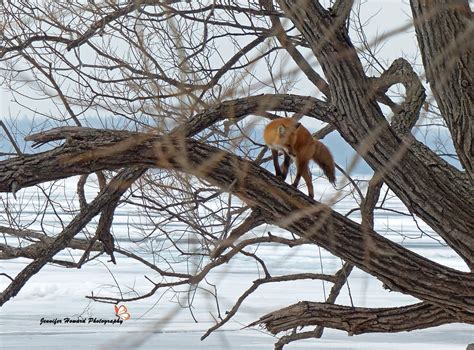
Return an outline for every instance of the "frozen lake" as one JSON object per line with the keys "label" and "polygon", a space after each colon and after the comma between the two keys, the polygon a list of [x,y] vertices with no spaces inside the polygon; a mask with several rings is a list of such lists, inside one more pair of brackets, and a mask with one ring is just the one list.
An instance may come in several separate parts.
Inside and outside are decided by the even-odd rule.
{"label": "frozen lake", "polygon": [[[161,281],[157,273],[117,253],[117,266],[107,262],[108,257],[103,256],[78,270],[55,266],[47,266],[30,280],[17,296],[0,308],[0,349],[61,349],[67,346],[73,349],[225,349],[272,349],[277,339],[266,331],[258,328],[241,329],[266,313],[302,300],[323,301],[333,284],[320,281],[295,281],[262,286],[246,300],[230,322],[201,342],[200,338],[214,323],[213,318],[216,314],[216,303],[209,293],[200,289],[189,293],[188,287],[160,290],[153,296],[143,300],[125,303],[132,318],[120,324],[87,323],[83,324],[65,324],[64,318],[91,318],[109,320],[116,319],[113,305],[94,302],[84,297],[90,295],[119,296],[118,284],[123,295],[129,297],[148,292],[153,286],[145,277],[157,282]],[[349,337],[345,332],[326,329],[322,339],[294,342],[287,349],[432,349],[465,350],[468,343],[474,343],[474,325],[453,324],[425,330],[393,334],[369,334]],[[466,270],[461,260],[448,248],[429,236],[436,236],[421,222],[417,223],[425,231],[422,235],[411,218],[391,212],[378,212],[375,222],[378,232],[416,252],[437,262],[457,269]],[[333,273],[341,267],[341,260],[314,246],[300,246],[292,249],[271,244],[261,244],[256,253],[265,260],[272,275],[307,272],[320,273]],[[253,259],[240,255],[211,273],[201,287],[212,290],[211,285],[216,285],[219,298],[219,307],[222,315],[233,306],[238,297],[251,285],[253,280],[262,276]],[[349,278],[350,295],[347,286],[343,289],[336,303],[350,305],[350,296],[356,306],[381,307],[404,305],[416,302],[414,298],[399,293],[385,291],[379,281],[356,269]],[[141,219],[125,205],[118,209],[114,222],[114,232],[119,247],[133,251],[151,262],[154,258],[145,248],[167,243],[162,239],[155,239],[150,243],[134,232],[133,228]],[[22,221],[34,220],[35,214],[40,207],[36,201],[21,201],[37,191],[36,187],[20,191],[18,202],[8,196],[9,205],[24,205]],[[0,271],[13,276],[28,264],[28,259],[0,260]],[[57,193],[56,200],[60,203],[66,197],[74,201],[75,179],[69,179],[62,193]],[[47,211],[49,216],[43,220],[44,229],[59,233],[60,228],[52,211]],[[342,213],[355,206],[350,196],[333,206]],[[80,251],[64,250],[55,258],[79,260]],[[257,232],[284,233],[276,227],[262,226]],[[329,196],[327,184],[322,180],[314,187]],[[403,211],[403,205],[393,198],[389,198],[391,208]],[[175,248],[168,245],[163,253],[171,257],[178,255]],[[1,225],[6,226],[4,208],[0,208]],[[72,216],[65,211],[61,216],[66,224]],[[57,324],[47,323],[40,324],[42,319],[63,321]],[[1,277],[0,285],[3,290],[8,284],[8,279]],[[191,267],[189,262],[179,267],[185,271]],[[90,186],[88,195],[91,199],[95,190]],[[191,307],[179,306],[193,301]],[[157,263],[159,267],[166,268],[162,261]],[[357,214],[350,217],[357,221]]]}

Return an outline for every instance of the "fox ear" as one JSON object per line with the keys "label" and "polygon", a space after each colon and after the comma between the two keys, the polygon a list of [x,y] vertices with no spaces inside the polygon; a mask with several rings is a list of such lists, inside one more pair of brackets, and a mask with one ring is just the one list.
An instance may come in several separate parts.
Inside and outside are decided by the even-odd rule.
{"label": "fox ear", "polygon": [[277,128],[279,136],[283,136],[285,134],[286,130],[286,129],[283,125],[279,125],[281,126],[278,126],[278,130]]}

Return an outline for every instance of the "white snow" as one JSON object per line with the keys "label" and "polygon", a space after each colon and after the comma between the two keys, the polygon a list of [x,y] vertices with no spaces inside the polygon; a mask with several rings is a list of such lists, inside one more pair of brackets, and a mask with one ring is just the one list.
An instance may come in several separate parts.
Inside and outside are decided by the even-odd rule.
{"label": "white snow", "polygon": [[[332,285],[318,280],[285,282],[262,286],[246,300],[230,322],[201,342],[200,338],[213,323],[217,313],[215,299],[201,289],[189,294],[189,287],[178,287],[173,290],[159,290],[154,296],[141,301],[125,303],[132,318],[120,324],[40,324],[41,319],[62,320],[66,317],[79,318],[116,319],[113,305],[93,302],[84,297],[89,295],[118,296],[117,283],[125,297],[148,292],[153,286],[144,276],[156,282],[161,280],[156,273],[125,257],[117,255],[117,265],[110,264],[105,256],[79,269],[70,269],[54,266],[47,266],[31,279],[16,297],[5,304],[0,311],[0,349],[63,349],[66,345],[72,349],[216,349],[271,349],[278,339],[261,328],[243,329],[246,325],[273,310],[304,300],[324,301]],[[395,334],[369,334],[348,337],[345,332],[326,329],[322,338],[295,342],[286,347],[290,349],[316,348],[321,349],[423,349],[464,350],[468,344],[474,342],[474,326],[462,324],[452,324],[431,329]],[[419,238],[420,234],[411,218],[392,213],[378,212],[376,218],[376,229],[387,237],[430,259],[457,269],[467,270],[462,261],[451,250],[424,234]],[[270,244],[263,244],[258,247],[259,256],[264,258],[272,275],[306,272],[321,272],[321,263],[325,273],[332,273],[341,267],[341,260],[314,246],[287,248]],[[208,276],[207,282],[217,285],[222,318],[237,299],[262,273],[251,258],[236,256],[231,262],[218,268]],[[406,305],[417,301],[410,296],[384,290],[380,282],[356,268],[348,279],[352,300],[356,306],[379,307]],[[131,250],[138,250],[138,246],[128,240],[127,220],[140,220],[125,206],[120,208],[114,225],[114,232],[121,246]],[[28,259],[0,260],[0,270],[14,276],[26,266]],[[55,258],[78,260],[81,252],[68,249],[58,254]],[[347,197],[334,206],[344,213],[354,206],[351,197]],[[67,179],[66,184],[66,197],[74,202],[75,179]],[[332,195],[324,179],[318,179],[315,188],[326,193],[325,201]],[[336,303],[351,305],[348,288],[344,287]],[[60,229],[55,221],[52,213],[48,211],[50,228],[56,232]],[[284,234],[280,229],[268,226],[260,228],[261,233],[270,231],[274,234]],[[179,302],[184,304],[193,299],[192,309],[180,307],[175,291],[179,291]],[[390,206],[403,211],[403,205],[391,197]],[[0,280],[0,288],[5,288],[10,281],[3,276]],[[39,207],[37,203],[29,202],[30,215]],[[406,238],[395,231],[402,230],[407,237],[412,232],[417,239]],[[36,190],[31,188],[23,190],[25,197]],[[141,256],[151,261],[151,255],[142,252]],[[171,256],[177,252],[168,247],[167,254]],[[63,219],[66,224],[71,217],[64,215]],[[204,281],[200,286],[212,290]],[[422,228],[435,236],[426,225]],[[57,201],[67,200],[58,194]],[[95,189],[89,187],[91,199]],[[161,261],[158,267],[167,268]],[[10,198],[10,206],[16,203]],[[358,221],[357,214],[352,219]]]}

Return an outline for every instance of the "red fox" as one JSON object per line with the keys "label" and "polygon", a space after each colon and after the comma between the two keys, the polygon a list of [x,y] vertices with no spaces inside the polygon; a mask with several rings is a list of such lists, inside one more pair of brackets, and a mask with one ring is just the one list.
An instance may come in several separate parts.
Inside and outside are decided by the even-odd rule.
{"label": "red fox", "polygon": [[[312,179],[311,173],[309,169],[309,162],[312,158],[318,164],[331,183],[335,184],[335,164],[332,155],[327,147],[319,141],[314,139],[308,130],[293,118],[279,118],[272,121],[265,127],[264,134],[264,140],[267,146],[271,149],[276,175],[284,180],[286,179],[290,162],[290,156],[295,160],[297,171],[295,180],[291,186],[297,187],[302,175],[307,185],[309,197],[314,198]],[[278,160],[278,152],[283,151],[285,157],[281,170]]]}

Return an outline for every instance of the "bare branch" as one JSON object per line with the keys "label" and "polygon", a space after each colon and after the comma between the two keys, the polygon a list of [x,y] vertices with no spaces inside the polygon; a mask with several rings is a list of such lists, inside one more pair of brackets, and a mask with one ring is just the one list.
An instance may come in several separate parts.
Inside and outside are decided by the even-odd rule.
{"label": "bare branch", "polygon": [[4,131],[11,143],[15,150],[19,155],[23,154],[11,134],[6,126],[3,121],[0,120],[0,125]]}
{"label": "bare branch", "polygon": [[[269,331],[274,334],[300,326],[318,325],[347,331],[350,335],[374,332],[399,332],[427,328],[453,322],[458,316],[453,315],[442,308],[425,303],[419,303],[408,306],[387,308],[368,308],[352,307],[322,303],[303,301],[264,316],[257,321],[250,324],[248,327],[263,324]],[[474,324],[474,318],[467,313],[460,317],[467,323]]]}
{"label": "bare branch", "polygon": [[13,281],[0,295],[0,305],[2,305],[17,294],[30,278],[35,274],[46,264],[52,259],[52,257],[67,246],[71,240],[109,201],[121,196],[134,181],[143,174],[142,168],[138,168],[125,170],[118,174],[109,184],[106,188],[86,209],[81,211],[79,215],[75,217],[60,235],[37,257],[18,274]]}
{"label": "bare branch", "polygon": [[215,249],[210,255],[211,258],[215,258],[221,254],[226,248],[230,246],[239,238],[249,231],[259,226],[265,222],[261,214],[258,210],[252,210],[251,214],[236,228],[230,233],[228,237],[221,241]]}
{"label": "bare branch", "polygon": [[[272,24],[272,32],[274,32],[280,43],[287,51],[288,53],[306,76],[319,90],[329,98],[330,97],[328,84],[310,65],[304,57],[296,48],[287,35],[278,17],[276,16],[270,16]],[[275,11],[271,1],[261,0],[260,5],[264,8],[269,11]]]}
{"label": "bare branch", "polygon": [[318,279],[327,281],[334,282],[334,278],[330,275],[320,274],[305,273],[303,274],[290,275],[270,277],[258,279],[253,282],[252,286],[247,289],[239,298],[232,308],[232,309],[228,311],[225,318],[212,327],[207,330],[205,334],[201,338],[202,341],[208,336],[214,331],[222,326],[234,316],[246,298],[254,292],[260,285],[268,283],[281,282],[293,281],[305,279]]}

